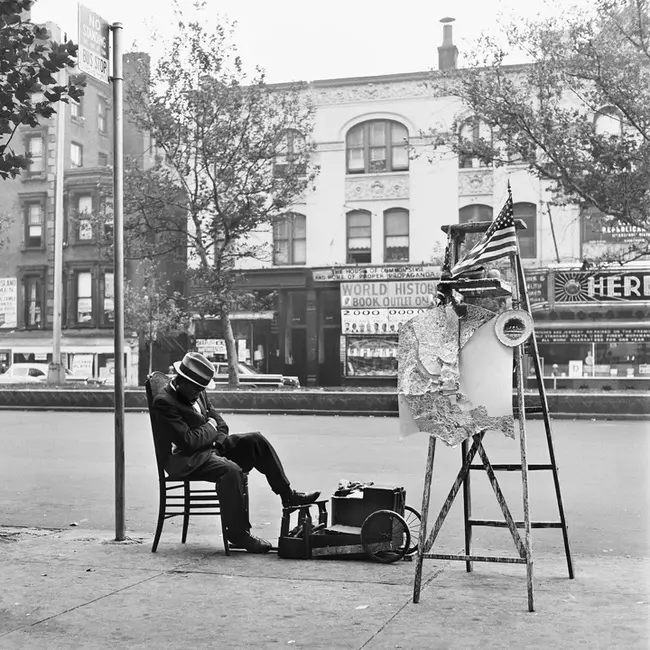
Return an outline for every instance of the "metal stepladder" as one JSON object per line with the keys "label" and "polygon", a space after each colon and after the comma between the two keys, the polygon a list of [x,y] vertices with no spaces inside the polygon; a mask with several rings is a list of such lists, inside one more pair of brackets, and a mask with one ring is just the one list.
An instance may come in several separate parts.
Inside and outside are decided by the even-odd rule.
{"label": "metal stepladder", "polygon": [[[514,367],[516,379],[518,428],[521,464],[491,464],[483,442],[486,431],[479,432],[461,443],[461,467],[428,537],[427,526],[435,455],[436,437],[430,433],[423,493],[422,516],[414,583],[413,602],[419,603],[424,559],[465,560],[467,572],[473,572],[473,562],[517,563],[526,565],[528,610],[534,611],[532,546],[531,541],[531,528],[561,528],[569,578],[574,578],[573,564],[552,436],[551,423],[534,328],[526,343],[514,347]],[[485,233],[491,221],[443,226],[448,238],[443,275],[437,289],[462,318],[466,309],[464,298],[478,296],[504,296],[504,284],[499,278],[451,279],[449,271],[459,258],[461,245],[467,233]],[[558,521],[530,521],[528,485],[529,471],[548,471],[552,472],[559,517]],[[464,535],[464,554],[432,553],[432,548],[453,503],[462,486],[463,497]],[[472,535],[473,527],[508,527],[517,550],[517,556],[472,555]],[[470,472],[479,470],[485,471],[504,517],[503,521],[474,518],[472,514],[471,483]],[[529,464],[527,458],[526,413],[541,412],[544,422],[549,458],[549,463]],[[520,471],[522,477],[523,521],[514,521],[496,475],[500,471]],[[530,314],[530,303],[519,251],[510,255],[510,266],[512,281],[511,295],[513,309],[522,309]],[[526,407],[524,398],[523,351],[524,345],[533,360],[540,400],[540,407]],[[515,223],[517,230],[527,227],[520,219]],[[524,540],[520,536],[519,529],[524,529]],[[481,464],[474,463],[477,454]]]}

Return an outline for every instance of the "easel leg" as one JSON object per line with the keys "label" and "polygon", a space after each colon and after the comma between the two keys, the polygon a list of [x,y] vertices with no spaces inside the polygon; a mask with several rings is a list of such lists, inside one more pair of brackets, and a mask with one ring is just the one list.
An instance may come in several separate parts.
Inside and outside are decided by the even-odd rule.
{"label": "easel leg", "polygon": [[524,520],[524,540],[526,557],[527,579],[528,607],[529,612],[534,612],[532,544],[529,499],[526,424],[523,378],[523,355],[521,346],[517,346],[514,351],[516,364],[517,383],[519,435],[522,472],[522,489]]}
{"label": "easel leg", "polygon": [[[471,517],[471,483],[470,479],[471,473],[469,470],[463,482],[464,527],[465,545],[465,555],[471,555],[472,529],[470,522]],[[461,445],[462,463],[468,455],[469,444],[466,438]],[[470,561],[466,561],[466,572],[473,572],[473,563]]]}
{"label": "easel leg", "polygon": [[[530,343],[532,348],[535,372],[542,409],[548,448],[550,463],[552,467],[554,484],[558,509],[562,530],[564,546],[569,578],[574,579],[573,563],[568,534],[568,530],[561,492],[558,469],[555,457],[547,395],[541,367],[537,342],[533,331]],[[515,258],[516,271],[519,278],[519,286],[524,308],[530,313],[530,305],[523,267],[518,254]]]}
{"label": "easel leg", "polygon": [[433,470],[436,442],[436,438],[430,434],[429,439],[427,462],[425,473],[421,513],[421,522],[414,582],[413,603],[419,603],[421,587],[422,570],[425,551],[425,545],[427,537],[427,525],[430,500],[431,485],[433,476]]}

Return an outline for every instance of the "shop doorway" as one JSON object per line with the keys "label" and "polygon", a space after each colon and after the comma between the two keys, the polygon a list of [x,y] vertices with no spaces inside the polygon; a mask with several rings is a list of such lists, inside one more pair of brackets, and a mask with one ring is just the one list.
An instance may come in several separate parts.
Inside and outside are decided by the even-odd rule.
{"label": "shop doorway", "polygon": [[292,328],[290,335],[290,351],[287,355],[287,362],[285,366],[284,374],[298,377],[302,386],[307,386],[307,366],[306,362],[307,340],[307,332],[305,328]]}
{"label": "shop doorway", "polygon": [[341,385],[340,338],[340,330],[337,326],[336,328],[322,328],[323,344],[323,359],[319,366],[319,386],[336,386]]}

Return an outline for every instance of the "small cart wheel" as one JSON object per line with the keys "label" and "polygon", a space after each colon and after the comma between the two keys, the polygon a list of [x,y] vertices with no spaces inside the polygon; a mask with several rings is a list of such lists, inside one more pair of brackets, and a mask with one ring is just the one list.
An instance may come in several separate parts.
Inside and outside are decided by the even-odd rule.
{"label": "small cart wheel", "polygon": [[382,563],[391,563],[402,559],[408,551],[411,539],[409,529],[404,518],[394,511],[390,510],[379,510],[369,515],[363,522],[360,535],[363,548],[370,559]]}
{"label": "small cart wheel", "polygon": [[421,516],[420,512],[407,505],[404,508],[404,518],[410,533],[410,544],[406,552],[407,557],[417,552],[419,541],[421,525]]}

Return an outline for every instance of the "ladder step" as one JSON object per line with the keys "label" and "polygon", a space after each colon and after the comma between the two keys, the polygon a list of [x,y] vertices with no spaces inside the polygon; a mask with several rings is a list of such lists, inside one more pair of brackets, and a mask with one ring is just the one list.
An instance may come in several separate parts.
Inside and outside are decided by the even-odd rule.
{"label": "ladder step", "polygon": [[[503,528],[507,527],[507,523],[502,520],[491,520],[469,519],[467,523],[473,526],[478,526],[499,527]],[[539,521],[537,522],[531,522],[531,528],[562,528],[562,522],[551,522]],[[517,528],[523,528],[525,524],[523,521],[516,521],[515,524]]]}
{"label": "ladder step", "polygon": [[[492,469],[496,471],[521,471],[522,467],[521,464],[492,464]],[[528,464],[528,471],[553,470],[553,465],[551,464]],[[485,470],[484,465],[470,465],[470,470]]]}
{"label": "ladder step", "polygon": [[424,553],[422,557],[428,559],[454,560],[484,562],[507,563],[515,563],[526,564],[526,559],[525,558],[493,556],[482,556],[476,555],[454,554]]}

